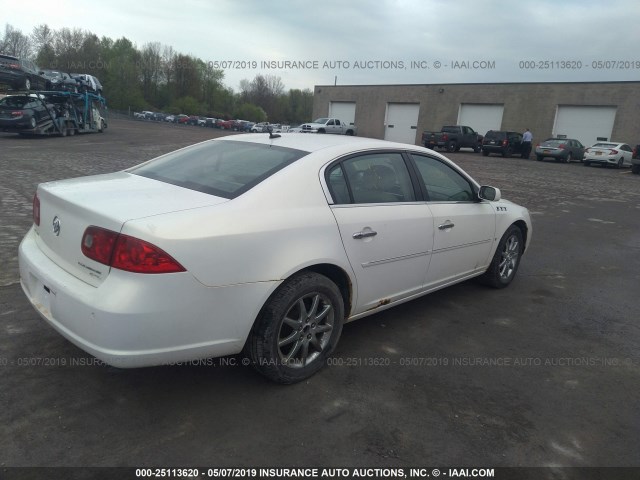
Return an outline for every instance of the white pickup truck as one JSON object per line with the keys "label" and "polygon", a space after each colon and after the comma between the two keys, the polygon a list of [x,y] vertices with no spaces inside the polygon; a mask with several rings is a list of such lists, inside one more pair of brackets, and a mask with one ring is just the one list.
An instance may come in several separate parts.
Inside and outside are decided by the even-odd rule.
{"label": "white pickup truck", "polygon": [[350,135],[357,135],[357,128],[353,125],[349,125],[336,118],[319,118],[310,123],[306,123],[301,126],[301,131],[304,133],[324,133]]}

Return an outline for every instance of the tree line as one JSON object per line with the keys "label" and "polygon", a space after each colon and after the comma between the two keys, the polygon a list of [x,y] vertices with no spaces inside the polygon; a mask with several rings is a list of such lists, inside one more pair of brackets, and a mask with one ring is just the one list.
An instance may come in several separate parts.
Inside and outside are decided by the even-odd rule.
{"label": "tree line", "polygon": [[0,39],[0,53],[33,60],[42,69],[60,70],[69,73],[84,73],[96,76],[101,81],[110,109],[129,111],[150,110],[176,114],[182,113],[228,119],[237,118],[259,122],[264,121],[293,124],[309,121],[312,112],[313,94],[311,90],[286,89],[280,78],[272,75],[257,75],[251,80],[241,80],[238,93],[223,84],[224,72],[199,58],[175,51],[173,47],[156,42],[146,43],[140,48],[124,37],[115,40],[105,36],[100,38],[91,32],[77,28],[52,29],[46,24],[37,25],[29,35],[7,23]]}

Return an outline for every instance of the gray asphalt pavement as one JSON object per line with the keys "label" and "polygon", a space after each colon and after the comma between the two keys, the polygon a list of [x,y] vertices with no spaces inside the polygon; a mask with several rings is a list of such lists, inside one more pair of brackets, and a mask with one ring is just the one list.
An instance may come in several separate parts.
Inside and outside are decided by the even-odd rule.
{"label": "gray asphalt pavement", "polygon": [[529,207],[534,225],[533,243],[523,259],[517,278],[507,290],[492,290],[469,281],[347,325],[330,365],[308,381],[287,387],[271,384],[242,363],[239,356],[200,364],[128,370],[104,366],[62,338],[42,321],[26,300],[18,283],[17,246],[31,224],[31,200],[38,182],[119,170],[174,149],[220,134],[218,130],[113,120],[107,133],[63,138],[29,139],[0,134],[0,414],[0,467],[23,466],[412,466],[640,466],[640,295],[640,176],[621,170],[481,155],[463,151],[449,156],[480,182],[500,187],[504,197]]}

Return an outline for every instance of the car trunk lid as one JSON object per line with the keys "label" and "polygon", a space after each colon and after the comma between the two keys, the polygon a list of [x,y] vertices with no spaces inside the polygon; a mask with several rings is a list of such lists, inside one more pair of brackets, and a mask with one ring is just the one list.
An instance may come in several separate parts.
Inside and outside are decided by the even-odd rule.
{"label": "car trunk lid", "polygon": [[92,225],[119,232],[127,221],[167,213],[213,205],[227,201],[226,199],[195,191],[125,172],[40,184],[37,193],[40,207],[40,225],[35,227],[37,234],[37,242],[41,250],[55,263],[69,273],[94,286],[101,284],[108,275],[110,267],[90,259],[83,254],[81,248],[82,237],[87,227]]}

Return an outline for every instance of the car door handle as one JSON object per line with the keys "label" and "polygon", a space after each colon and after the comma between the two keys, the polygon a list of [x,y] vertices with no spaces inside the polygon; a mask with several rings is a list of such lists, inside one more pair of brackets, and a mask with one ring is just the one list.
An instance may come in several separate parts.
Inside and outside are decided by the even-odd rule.
{"label": "car door handle", "polygon": [[444,230],[452,228],[455,226],[453,223],[449,222],[442,224],[437,227],[441,230]]}
{"label": "car door handle", "polygon": [[359,232],[356,232],[351,236],[355,239],[359,239],[376,236],[378,232],[374,231],[361,232],[363,231]]}

